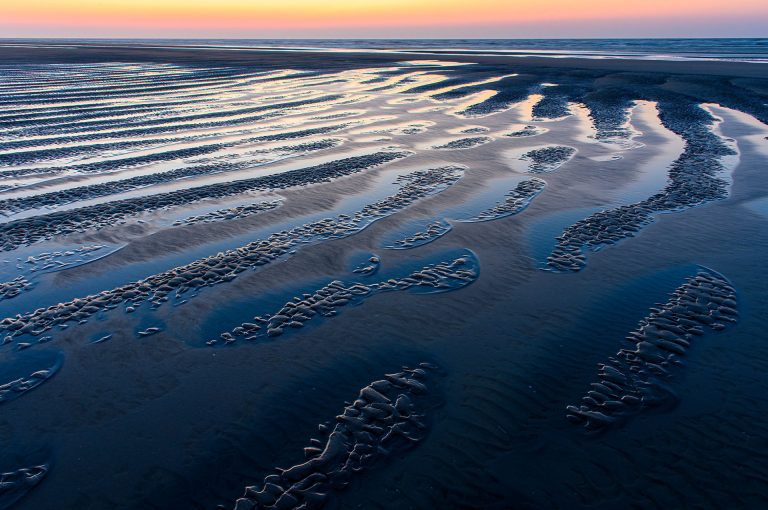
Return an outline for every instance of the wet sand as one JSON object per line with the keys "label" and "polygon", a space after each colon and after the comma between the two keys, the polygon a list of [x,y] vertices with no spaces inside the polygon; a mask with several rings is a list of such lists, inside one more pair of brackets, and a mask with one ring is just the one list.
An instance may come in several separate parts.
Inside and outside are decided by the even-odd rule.
{"label": "wet sand", "polygon": [[5,80],[0,83],[0,123],[8,130],[0,140],[1,280],[0,416],[3,486],[0,508],[353,508],[759,508],[767,499],[766,349],[768,217],[754,207],[768,196],[766,78],[761,64],[450,56],[429,59],[478,63],[470,66],[400,64],[417,56],[104,46],[23,48],[0,45]]}
{"label": "wet sand", "polygon": [[[190,64],[221,64],[265,68],[294,67],[318,69],[335,69],[384,64],[419,58],[418,53],[371,53],[364,50],[339,52],[327,51],[303,52],[299,50],[281,51],[266,49],[251,49],[187,48],[182,46],[148,47],[141,45],[128,46],[117,44],[74,44],[63,42],[55,43],[20,45],[16,43],[0,43],[0,62],[9,63],[77,63],[113,61],[132,62],[164,62]],[[429,60],[442,60],[502,66],[511,64],[517,68],[587,69],[626,72],[642,72],[760,78],[768,78],[768,70],[761,63],[692,61],[688,62],[626,59],[619,58],[605,59],[592,59],[573,57],[561,57],[557,58],[528,56],[513,57],[500,55],[464,55],[427,53]]]}

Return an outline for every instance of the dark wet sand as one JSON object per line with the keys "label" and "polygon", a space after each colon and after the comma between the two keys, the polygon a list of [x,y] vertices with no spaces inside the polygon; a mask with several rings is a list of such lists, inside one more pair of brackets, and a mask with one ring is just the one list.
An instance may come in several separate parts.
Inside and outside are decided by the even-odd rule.
{"label": "dark wet sand", "polygon": [[383,54],[367,52],[363,50],[346,52],[316,51],[278,51],[266,49],[252,49],[186,48],[182,46],[153,47],[123,46],[118,44],[46,43],[45,47],[19,46],[0,42],[0,63],[61,63],[128,62],[164,62],[194,65],[226,65],[271,68],[340,69],[373,65],[384,65],[405,60],[425,59],[475,63],[497,66],[513,66],[518,69],[582,69],[608,71],[764,78],[768,78],[768,66],[758,63],[707,61],[666,61],[622,59],[597,59],[572,57],[558,58],[525,56],[519,57],[484,55],[457,55],[398,53],[394,52]]}
{"label": "dark wet sand", "polygon": [[[562,78],[564,94],[576,93],[584,74],[591,80],[584,101],[591,108],[562,119],[529,120],[524,106],[490,102],[491,115],[472,118],[411,110],[443,103],[360,103],[371,115],[393,114],[391,122],[436,121],[424,131],[379,142],[359,141],[380,125],[362,125],[340,132],[346,143],[327,154],[269,166],[288,171],[382,150],[384,143],[415,154],[320,183],[277,190],[283,205],[251,215],[172,228],[161,222],[176,209],[154,210],[137,222],[61,236],[68,244],[111,242],[127,244],[111,256],[45,276],[28,294],[1,302],[9,317],[55,303],[36,292],[45,289],[58,296],[99,285],[94,292],[111,289],[134,271],[145,277],[219,251],[229,242],[239,246],[323,217],[342,222],[338,209],[351,200],[351,212],[376,203],[378,220],[352,235],[325,236],[227,280],[216,276],[183,306],[166,303],[151,311],[147,302],[128,314],[124,301],[113,310],[91,310],[85,323],[49,331],[52,341],[18,350],[41,336],[17,335],[1,348],[4,357],[60,352],[63,361],[56,374],[0,408],[0,473],[43,464],[49,468],[41,482],[26,486],[16,509],[209,509],[253,507],[271,483],[278,498],[293,483],[299,496],[282,499],[286,509],[309,499],[326,508],[531,508],[761,508],[768,499],[768,429],[765,422],[768,361],[766,259],[768,252],[768,218],[748,206],[768,196],[766,136],[764,97],[766,70],[760,64],[449,56],[423,58],[479,62],[500,75],[513,70],[546,80]],[[624,349],[641,347],[624,339],[670,302],[670,294],[703,269],[719,273],[735,291],[739,320],[690,338],[679,364],[652,351],[642,369],[667,368],[673,377],[654,376],[653,383],[670,391],[663,400],[600,430],[568,422],[568,405],[585,403],[603,413],[616,406],[587,391],[611,392],[597,366]],[[639,202],[622,196],[648,172],[661,172],[657,193],[676,159],[686,172],[701,162],[714,165],[723,194],[703,194],[701,203],[688,204],[692,191],[679,186],[655,201],[661,210],[631,236],[584,253],[583,264],[571,272],[547,271],[539,247],[594,211]],[[203,68],[228,65],[257,70],[289,68],[335,71],[388,65],[422,56],[114,47],[17,48],[0,45],[1,63],[169,62]],[[415,293],[410,279],[424,266],[454,260],[468,249],[479,263],[477,277],[448,292]],[[499,210],[516,189],[526,201],[489,222],[452,221],[450,231],[410,250],[387,250],[384,241],[416,234],[409,225],[456,217],[474,203],[474,214]],[[538,194],[518,185],[535,177],[517,157],[535,147],[576,147],[562,167],[534,175],[547,183]],[[398,417],[367,388],[424,361],[431,366],[424,386],[380,386],[387,398],[414,397]],[[417,196],[399,195],[395,179],[415,171],[448,167],[463,176]],[[489,143],[451,151],[429,151],[468,125],[488,126]],[[643,133],[632,138],[618,113],[630,106],[616,89],[629,90],[648,116],[629,121]],[[335,426],[358,455],[320,457]],[[403,288],[348,299],[343,295],[356,282],[367,288],[390,280]],[[279,335],[266,336],[269,328],[312,314],[305,306],[329,298],[301,327],[285,325]],[[505,137],[512,125],[532,124],[550,130],[530,137]],[[728,105],[710,109],[723,123],[708,122],[693,105],[706,101]],[[381,261],[374,275],[355,274],[352,268],[374,256]],[[553,234],[541,234],[553,214],[569,214]],[[262,335],[250,341],[236,331],[258,325]],[[211,211],[232,208],[227,196],[209,202]],[[685,142],[695,147],[693,157],[678,159]],[[305,309],[276,318],[290,302]],[[392,430],[403,432],[393,444],[383,438]],[[370,457],[366,447],[387,446]],[[472,202],[489,189],[493,198]],[[610,233],[628,225],[617,220]],[[601,135],[620,139],[598,143]],[[48,356],[38,368],[52,366]]]}

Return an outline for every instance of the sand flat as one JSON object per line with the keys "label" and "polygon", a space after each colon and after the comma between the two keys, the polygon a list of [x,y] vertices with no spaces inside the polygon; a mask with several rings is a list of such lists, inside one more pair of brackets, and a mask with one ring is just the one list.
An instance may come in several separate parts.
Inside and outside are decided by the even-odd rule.
{"label": "sand flat", "polygon": [[755,508],[767,497],[768,430],[765,426],[768,294],[763,265],[768,253],[766,151],[766,64],[718,61],[677,61],[495,55],[193,47],[112,43],[2,43],[0,47],[0,272],[0,398],[4,484],[0,508],[283,508],[575,508],[650,507]]}

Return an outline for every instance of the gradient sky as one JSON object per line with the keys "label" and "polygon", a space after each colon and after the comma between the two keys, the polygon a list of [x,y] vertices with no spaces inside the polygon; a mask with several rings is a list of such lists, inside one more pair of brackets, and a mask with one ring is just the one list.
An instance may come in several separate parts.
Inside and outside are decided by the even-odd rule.
{"label": "gradient sky", "polygon": [[0,37],[230,37],[234,38],[361,37],[486,37],[505,38],[530,37],[768,37],[768,0],[389,0],[0,0]]}

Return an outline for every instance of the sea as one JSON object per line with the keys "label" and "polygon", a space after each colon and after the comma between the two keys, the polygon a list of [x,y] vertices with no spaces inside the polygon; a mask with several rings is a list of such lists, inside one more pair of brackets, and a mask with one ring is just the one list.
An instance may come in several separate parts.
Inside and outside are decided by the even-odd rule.
{"label": "sea", "polygon": [[[466,54],[530,56],[571,57],[575,55],[585,58],[622,58],[664,60],[724,60],[768,63],[768,38],[618,38],[614,39],[35,39],[34,44],[88,43],[121,44],[140,44],[168,46],[243,48],[323,50],[345,51],[406,52],[420,54]],[[30,44],[32,39],[0,39],[5,44],[11,43]]]}

